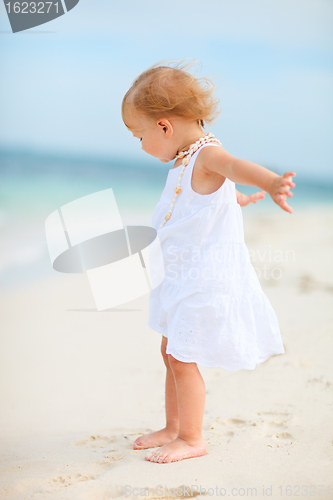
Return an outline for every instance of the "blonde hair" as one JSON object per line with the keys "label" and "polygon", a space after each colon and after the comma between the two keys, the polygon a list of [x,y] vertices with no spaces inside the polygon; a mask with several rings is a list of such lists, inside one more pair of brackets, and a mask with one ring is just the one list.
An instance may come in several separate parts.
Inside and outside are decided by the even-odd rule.
{"label": "blonde hair", "polygon": [[212,80],[208,78],[197,78],[186,71],[193,65],[190,63],[185,63],[185,59],[172,66],[161,65],[165,60],[155,64],[143,72],[136,78],[131,87],[124,96],[121,109],[123,122],[129,128],[130,128],[126,122],[126,110],[129,104],[134,107],[135,111],[142,113],[146,116],[152,118],[159,118],[163,116],[170,116],[175,115],[193,121],[197,121],[201,127],[205,127],[205,123],[210,124],[216,119],[220,112],[218,108],[219,99],[214,97],[215,86]]}

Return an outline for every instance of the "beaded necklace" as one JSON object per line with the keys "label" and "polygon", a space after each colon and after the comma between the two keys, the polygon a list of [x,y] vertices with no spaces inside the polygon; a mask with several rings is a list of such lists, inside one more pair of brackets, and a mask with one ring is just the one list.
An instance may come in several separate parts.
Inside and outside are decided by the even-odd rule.
{"label": "beaded necklace", "polygon": [[166,222],[170,219],[172,212],[173,206],[176,200],[177,195],[181,192],[180,184],[183,173],[190,160],[191,156],[204,144],[211,142],[215,142],[221,145],[221,143],[217,138],[216,140],[212,133],[208,133],[206,136],[201,138],[191,145],[187,151],[179,153],[174,159],[183,158],[182,165],[179,177],[176,185],[174,189],[175,193],[171,203],[170,208],[163,221],[159,227],[162,228]]}

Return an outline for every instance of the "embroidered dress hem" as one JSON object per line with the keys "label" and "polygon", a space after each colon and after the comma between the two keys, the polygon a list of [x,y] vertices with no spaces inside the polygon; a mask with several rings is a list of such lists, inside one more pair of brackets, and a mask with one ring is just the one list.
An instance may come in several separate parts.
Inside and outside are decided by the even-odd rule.
{"label": "embroidered dress hem", "polygon": [[[285,353],[275,313],[266,295],[261,289],[242,296],[211,293],[193,292],[185,289],[180,301],[172,299],[179,296],[176,285],[164,283],[163,290],[157,290],[155,295],[150,298],[151,307],[148,322],[148,326],[168,339],[166,353],[183,362],[194,362],[201,366],[215,368],[219,367],[228,371],[234,371],[243,369],[252,370],[272,356]],[[161,296],[164,303],[164,307],[160,304]],[[155,310],[159,314],[152,314]]]}

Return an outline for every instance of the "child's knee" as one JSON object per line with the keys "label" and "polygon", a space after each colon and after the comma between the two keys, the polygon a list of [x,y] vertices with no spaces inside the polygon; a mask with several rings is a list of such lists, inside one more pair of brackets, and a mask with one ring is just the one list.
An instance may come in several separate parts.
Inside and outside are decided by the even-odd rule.
{"label": "child's knee", "polygon": [[186,363],[179,360],[174,357],[170,354],[168,354],[168,361],[171,368],[174,373],[182,373],[190,368],[196,367],[196,363]]}

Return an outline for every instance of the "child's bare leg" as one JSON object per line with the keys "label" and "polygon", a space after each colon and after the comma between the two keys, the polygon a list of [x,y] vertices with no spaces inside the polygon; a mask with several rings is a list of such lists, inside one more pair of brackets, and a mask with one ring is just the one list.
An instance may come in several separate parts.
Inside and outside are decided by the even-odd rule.
{"label": "child's bare leg", "polygon": [[169,363],[168,356],[166,353],[167,337],[162,336],[161,352],[163,357],[166,368],[165,397],[166,427],[158,431],[140,436],[133,444],[133,449],[142,449],[160,446],[171,441],[177,437],[179,428],[178,406],[176,388],[173,371],[172,370]]}
{"label": "child's bare leg", "polygon": [[206,446],[202,436],[202,427],[206,392],[204,382],[196,363],[184,363],[179,361],[169,354],[169,363],[173,371],[175,377],[177,393],[180,425],[178,436],[172,441],[164,445],[157,450],[146,456],[146,460],[160,463],[164,463],[181,460],[187,458],[202,456],[206,454]]}

